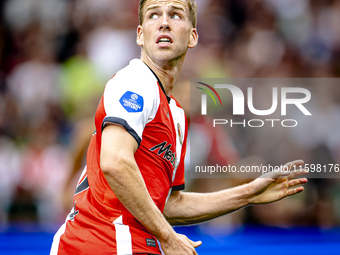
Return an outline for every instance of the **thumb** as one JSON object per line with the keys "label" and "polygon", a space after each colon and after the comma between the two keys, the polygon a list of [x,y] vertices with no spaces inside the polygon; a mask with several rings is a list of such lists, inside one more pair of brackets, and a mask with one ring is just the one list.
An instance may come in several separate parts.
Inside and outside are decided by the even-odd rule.
{"label": "thumb", "polygon": [[195,242],[189,239],[188,238],[189,243],[195,248],[199,247],[202,243],[201,241],[197,241]]}
{"label": "thumb", "polygon": [[195,243],[191,245],[194,247],[195,248],[199,247],[202,243],[202,241],[197,241],[192,243]]}

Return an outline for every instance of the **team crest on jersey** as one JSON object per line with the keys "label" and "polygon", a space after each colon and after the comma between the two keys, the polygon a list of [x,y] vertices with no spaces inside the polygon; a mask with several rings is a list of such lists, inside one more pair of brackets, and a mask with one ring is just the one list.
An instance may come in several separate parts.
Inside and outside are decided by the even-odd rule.
{"label": "team crest on jersey", "polygon": [[143,97],[136,93],[129,91],[127,91],[120,99],[119,101],[120,103],[124,108],[127,112],[139,112],[143,111],[144,101]]}
{"label": "team crest on jersey", "polygon": [[183,145],[183,139],[182,135],[183,135],[181,127],[179,123],[177,125],[177,129],[178,135],[181,145]]}

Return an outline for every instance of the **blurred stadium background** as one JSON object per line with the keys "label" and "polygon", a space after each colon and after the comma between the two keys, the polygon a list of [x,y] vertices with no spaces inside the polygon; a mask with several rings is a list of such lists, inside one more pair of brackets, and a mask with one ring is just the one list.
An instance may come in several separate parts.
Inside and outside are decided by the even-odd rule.
{"label": "blurred stadium background", "polygon": [[[0,239],[0,254],[48,254],[54,233],[64,220],[72,205],[72,197],[79,174],[84,165],[86,149],[91,135],[94,131],[93,116],[106,82],[133,58],[139,57],[140,51],[135,42],[136,28],[138,24],[138,0],[0,0]],[[249,77],[302,77],[340,77],[340,0],[198,0],[198,19],[199,45],[188,53],[179,84],[174,94],[186,110],[189,110],[190,78]],[[340,254],[340,179],[314,179],[309,182],[303,194],[272,204],[247,208],[198,226],[177,229],[192,239],[203,241],[203,247],[198,249],[199,254],[334,254]],[[243,160],[250,160],[248,164],[267,159],[268,153],[280,163],[290,155],[284,154],[291,145],[299,152],[296,156],[310,162],[340,163],[340,86],[324,86],[318,90],[326,99],[320,112],[324,119],[316,128],[304,131],[310,133],[309,140],[297,139],[276,151],[265,146],[267,134],[258,132],[252,137],[251,144],[247,144],[240,132],[225,138],[231,146],[208,146],[213,149],[218,147],[220,158],[206,158],[210,162],[217,160],[235,164]],[[187,191],[208,192],[241,184],[245,180],[229,179],[188,179]],[[253,148],[258,152],[262,152],[252,157]]]}

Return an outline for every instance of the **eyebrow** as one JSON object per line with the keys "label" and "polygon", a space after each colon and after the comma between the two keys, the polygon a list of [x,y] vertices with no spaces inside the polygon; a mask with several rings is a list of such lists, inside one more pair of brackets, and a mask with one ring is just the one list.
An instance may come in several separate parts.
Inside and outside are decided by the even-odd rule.
{"label": "eyebrow", "polygon": [[185,9],[181,8],[183,7],[172,6],[173,9],[180,10],[184,12],[185,12]]}
{"label": "eyebrow", "polygon": [[[147,8],[145,12],[150,11],[148,10],[156,9],[160,7],[160,5],[156,4],[155,5],[151,5],[148,7]],[[178,10],[185,12],[185,9],[181,7],[172,5],[171,6],[173,9]]]}

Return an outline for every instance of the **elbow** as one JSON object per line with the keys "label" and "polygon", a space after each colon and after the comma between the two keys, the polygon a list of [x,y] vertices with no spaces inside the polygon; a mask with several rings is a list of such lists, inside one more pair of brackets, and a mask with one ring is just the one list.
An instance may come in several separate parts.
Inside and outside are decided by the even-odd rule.
{"label": "elbow", "polygon": [[131,175],[131,174],[136,166],[134,155],[127,155],[126,153],[118,151],[115,151],[111,153],[106,153],[102,151],[102,152],[100,156],[100,167],[103,174],[107,180],[114,180],[118,182],[122,182]]}
{"label": "elbow", "polygon": [[100,167],[105,177],[118,177],[122,171],[123,169],[122,162],[115,160],[111,161],[113,160],[108,161],[108,160],[101,159],[100,162]]}
{"label": "elbow", "polygon": [[102,171],[105,176],[109,176],[114,172],[114,168],[104,161],[102,159],[100,162],[100,167]]}

